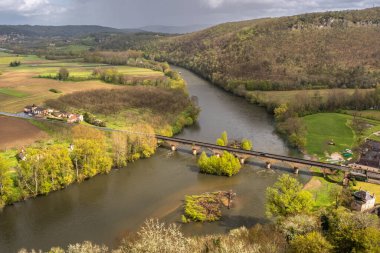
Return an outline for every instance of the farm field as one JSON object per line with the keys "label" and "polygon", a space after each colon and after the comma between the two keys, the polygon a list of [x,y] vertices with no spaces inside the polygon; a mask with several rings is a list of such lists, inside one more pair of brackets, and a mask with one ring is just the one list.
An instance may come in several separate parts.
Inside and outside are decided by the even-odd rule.
{"label": "farm field", "polygon": [[[50,75],[54,77],[57,73],[60,67],[66,67],[69,71],[71,76],[82,77],[86,78],[91,76],[93,70],[98,67],[105,68],[113,68],[117,69],[119,73],[135,77],[155,77],[163,76],[163,73],[147,69],[125,66],[112,66],[101,64],[91,64],[79,62],[74,60],[62,61],[53,61],[40,58],[36,56],[17,56],[2,52],[0,55],[0,81],[0,111],[9,112],[18,112],[22,111],[25,105],[32,104],[43,104],[46,100],[56,98],[62,95],[80,91],[100,89],[118,89],[120,86],[105,83],[98,80],[86,80],[79,83],[74,81],[67,81],[63,82],[56,80],[44,78],[36,78],[40,75]],[[9,63],[14,60],[21,61],[21,66],[17,67],[8,67]],[[53,89],[62,92],[59,94],[49,91]]]}
{"label": "farm field", "polygon": [[37,127],[32,124],[26,120],[14,118],[10,117],[0,116],[0,149],[1,151],[10,149],[15,148],[19,148],[30,145],[39,140],[45,139],[49,136]]}
{"label": "farm field", "polygon": [[[158,77],[163,76],[162,72],[155,71],[148,69],[139,68],[126,66],[111,66],[113,67],[103,65],[98,68],[105,69],[111,69],[109,68],[115,69],[118,73],[134,77],[148,77],[146,78],[154,77]],[[86,66],[84,67],[67,67],[70,74],[70,77],[91,78],[93,71],[97,66]],[[37,68],[36,71],[41,72],[39,77],[55,77],[60,69],[52,67],[50,68]]]}

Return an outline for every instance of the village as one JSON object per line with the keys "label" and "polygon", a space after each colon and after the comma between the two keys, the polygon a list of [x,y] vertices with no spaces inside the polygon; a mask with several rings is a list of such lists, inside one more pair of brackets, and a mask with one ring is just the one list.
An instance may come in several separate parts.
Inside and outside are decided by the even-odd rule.
{"label": "village", "polygon": [[28,115],[33,117],[47,119],[51,119],[65,121],[70,124],[79,123],[83,121],[84,119],[83,115],[66,112],[62,112],[54,109],[41,107],[34,104],[33,105],[29,105],[24,107],[24,113]]}

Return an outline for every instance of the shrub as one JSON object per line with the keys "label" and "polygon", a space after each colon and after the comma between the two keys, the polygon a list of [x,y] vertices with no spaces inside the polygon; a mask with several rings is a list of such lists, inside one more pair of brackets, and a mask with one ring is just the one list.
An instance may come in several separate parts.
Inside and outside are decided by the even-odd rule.
{"label": "shrub", "polygon": [[57,93],[58,94],[63,92],[56,89],[52,88],[53,89],[49,89],[50,92]]}
{"label": "shrub", "polygon": [[68,80],[69,76],[69,71],[65,68],[60,68],[57,75],[57,79],[63,81]]}
{"label": "shrub", "polygon": [[137,238],[133,241],[124,240],[120,248],[121,252],[136,253],[144,252],[155,253],[159,253],[163,252],[168,253],[183,253],[188,252],[188,240],[184,236],[177,225],[173,224],[167,225],[158,221],[158,220],[151,219],[146,221],[141,229],[137,234]]}
{"label": "shrub", "polygon": [[21,62],[19,61],[13,61],[8,65],[11,67],[17,67],[21,65]]}
{"label": "shrub", "polygon": [[280,222],[279,226],[279,230],[285,235],[288,240],[293,240],[296,236],[305,234],[320,229],[319,221],[316,217],[302,214],[299,215],[297,215],[289,217],[281,222]]}

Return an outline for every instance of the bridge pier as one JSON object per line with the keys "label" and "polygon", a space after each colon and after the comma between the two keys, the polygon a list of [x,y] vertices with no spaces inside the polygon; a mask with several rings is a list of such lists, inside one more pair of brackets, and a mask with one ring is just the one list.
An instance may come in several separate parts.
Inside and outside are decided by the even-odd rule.
{"label": "bridge pier", "polygon": [[268,160],[268,162],[266,162],[266,167],[267,169],[271,169],[271,164]]}
{"label": "bridge pier", "polygon": [[192,146],[192,154],[195,156],[197,156],[200,151],[201,151],[201,147],[193,145]]}

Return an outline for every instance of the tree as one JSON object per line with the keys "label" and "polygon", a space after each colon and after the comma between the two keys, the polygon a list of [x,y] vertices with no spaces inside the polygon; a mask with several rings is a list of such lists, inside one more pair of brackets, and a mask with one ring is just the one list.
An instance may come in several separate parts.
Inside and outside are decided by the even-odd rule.
{"label": "tree", "polygon": [[268,187],[266,191],[266,196],[267,200],[266,209],[267,214],[269,217],[274,216],[286,216],[295,215],[301,213],[307,214],[312,210],[314,203],[311,193],[302,189],[303,185],[297,181],[297,179],[293,178],[284,173],[274,185],[273,187]]}
{"label": "tree", "polygon": [[113,165],[119,168],[125,167],[127,164],[127,155],[128,145],[127,138],[126,134],[119,132],[113,132],[112,135],[112,139],[113,159]]}
{"label": "tree", "polygon": [[238,158],[234,157],[234,155],[228,152],[224,151],[222,156],[220,157],[215,156],[207,157],[206,153],[204,152],[203,151],[198,161],[198,165],[200,169],[200,172],[210,174],[219,175],[232,176],[236,174],[240,171],[241,167],[241,166],[240,162]]}
{"label": "tree", "polygon": [[252,146],[252,141],[251,141],[247,139],[243,139],[241,143],[241,147],[243,150],[247,150],[248,151],[252,150],[253,144]]}
{"label": "tree", "polygon": [[69,77],[69,71],[65,68],[60,68],[58,73],[57,76],[58,80],[64,81],[68,79]]}
{"label": "tree", "polygon": [[73,160],[76,173],[76,177],[77,181],[81,181],[87,178],[92,177],[100,173],[109,173],[111,169],[112,165],[112,160],[106,151],[107,148],[105,142],[97,140],[85,139],[78,139],[74,141],[74,149],[71,155]]}
{"label": "tree", "polygon": [[0,158],[0,209],[6,204],[11,203],[13,200],[14,190],[14,186],[9,169],[10,169],[10,165],[1,155]]}
{"label": "tree", "polygon": [[333,247],[332,246],[319,232],[314,231],[304,235],[300,235],[296,236],[294,240],[292,240],[290,244],[291,246],[292,252],[299,253],[325,253],[332,252]]}
{"label": "tree", "polygon": [[308,215],[300,214],[288,217],[280,222],[278,227],[281,232],[286,236],[287,240],[293,240],[296,236],[300,235],[304,235],[308,233],[313,231],[320,230],[320,223],[317,217]]}
{"label": "tree", "polygon": [[41,184],[41,176],[45,174],[44,168],[43,153],[40,149],[30,148],[26,150],[27,155],[27,159],[21,162],[19,169],[18,167],[18,172],[21,185],[26,195],[38,196]]}
{"label": "tree", "polygon": [[226,131],[224,131],[221,135],[221,137],[217,139],[216,144],[216,145],[221,146],[227,146],[228,144],[228,136]]}
{"label": "tree", "polygon": [[285,117],[285,115],[288,111],[288,105],[286,104],[282,104],[280,105],[274,109],[275,120],[276,119],[278,121],[283,121]]}
{"label": "tree", "polygon": [[73,139],[81,139],[98,140],[99,142],[103,142],[107,139],[106,138],[103,132],[95,128],[82,125],[77,125],[72,128],[72,135]]}
{"label": "tree", "polygon": [[338,252],[380,252],[380,232],[378,228],[379,224],[379,218],[375,215],[364,213],[352,213],[343,208],[339,208],[330,211],[327,215],[327,237],[331,243],[335,246]]}
{"label": "tree", "polygon": [[59,145],[54,145],[50,147],[43,149],[31,148],[26,150],[27,157],[26,161],[22,161],[18,170],[20,183],[25,194],[35,196],[39,194],[46,194],[52,191],[60,189],[70,184],[74,181],[74,176],[73,165],[67,148]]}
{"label": "tree", "polygon": [[133,253],[146,252],[157,253],[161,252],[172,253],[180,253],[189,252],[189,245],[188,241],[182,233],[178,226],[174,224],[167,225],[156,220],[151,219],[146,221],[138,233],[136,239],[132,241],[124,240],[120,248],[121,252],[129,252]]}

